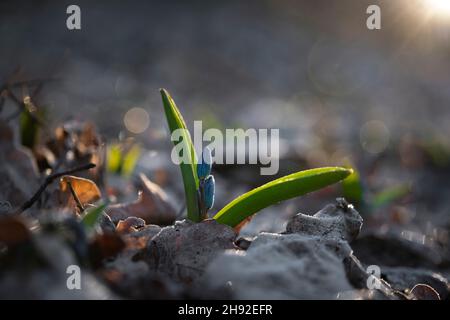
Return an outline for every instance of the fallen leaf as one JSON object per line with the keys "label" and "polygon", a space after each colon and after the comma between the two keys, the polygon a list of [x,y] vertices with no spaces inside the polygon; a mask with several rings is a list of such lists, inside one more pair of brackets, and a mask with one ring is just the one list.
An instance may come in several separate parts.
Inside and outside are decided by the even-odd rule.
{"label": "fallen leaf", "polygon": [[106,204],[102,204],[97,207],[91,208],[93,209],[88,210],[81,220],[86,229],[93,229],[97,224],[101,222],[100,219],[104,214],[105,216],[104,209],[105,209],[107,205]]}
{"label": "fallen leaf", "polygon": [[411,294],[418,300],[440,300],[440,297],[437,291],[430,286],[425,284],[416,284],[411,290]]}
{"label": "fallen leaf", "polygon": [[145,222],[143,219],[135,217],[129,217],[124,220],[120,220],[117,225],[116,230],[119,233],[124,234],[136,231],[141,228],[145,226]]}
{"label": "fallen leaf", "polygon": [[138,199],[135,201],[130,203],[113,205],[109,207],[106,212],[116,224],[119,220],[125,220],[126,218],[131,216],[141,218],[148,224],[169,225],[175,221],[176,217],[176,213],[173,207],[170,203],[167,194],[156,184],[150,181],[144,174],[140,174],[140,179],[139,186],[141,190],[138,195]]}
{"label": "fallen leaf", "polygon": [[72,176],[63,176],[60,180],[60,200],[62,204],[71,208],[75,208],[77,204],[71,192],[69,185],[69,183],[72,187],[81,204],[84,206],[88,204],[92,204],[101,198],[101,193],[99,189],[96,184],[92,181],[88,179]]}

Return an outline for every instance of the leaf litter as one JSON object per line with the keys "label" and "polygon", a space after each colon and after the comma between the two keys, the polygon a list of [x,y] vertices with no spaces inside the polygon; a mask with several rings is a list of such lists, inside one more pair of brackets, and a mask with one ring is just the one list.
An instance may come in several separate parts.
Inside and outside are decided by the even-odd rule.
{"label": "leaf litter", "polygon": [[[46,298],[191,298],[296,299],[300,298],[399,299],[448,299],[448,279],[436,273],[446,269],[447,264],[443,248],[436,248],[438,260],[421,253],[425,247],[406,243],[397,236],[372,235],[361,231],[363,220],[359,212],[342,198],[311,215],[299,213],[288,220],[284,229],[279,232],[262,232],[250,237],[239,237],[240,230],[253,217],[248,213],[243,220],[233,222],[234,229],[213,219],[207,219],[197,223],[187,220],[177,221],[175,206],[169,194],[142,172],[137,175],[129,196],[138,195],[134,201],[110,203],[111,195],[107,189],[106,152],[104,142],[92,124],[72,121],[59,125],[47,139],[38,139],[28,148],[23,147],[10,123],[0,119],[0,271],[0,297]],[[65,288],[66,267],[74,264],[80,266],[86,276],[81,292],[71,292]],[[386,271],[379,279],[379,289],[369,289],[366,285],[369,275],[366,270],[368,262],[382,264]],[[399,256],[389,259],[379,254],[391,246],[397,248]],[[24,289],[20,278],[26,275],[30,280]],[[418,263],[422,269],[408,269]],[[167,104],[174,103],[166,96]],[[359,261],[358,256],[364,257],[364,262]]]}

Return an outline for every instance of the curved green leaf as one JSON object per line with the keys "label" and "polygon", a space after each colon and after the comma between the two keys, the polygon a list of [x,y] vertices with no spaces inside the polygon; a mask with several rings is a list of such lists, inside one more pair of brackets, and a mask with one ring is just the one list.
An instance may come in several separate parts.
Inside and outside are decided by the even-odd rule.
{"label": "curved green leaf", "polygon": [[218,212],[213,218],[220,223],[234,227],[248,217],[261,210],[269,206],[285,200],[312,192],[337,182],[345,178],[352,173],[353,170],[339,167],[326,167],[302,171],[288,175],[270,182],[248,192],[235,199]]}
{"label": "curved green leaf", "polygon": [[138,144],[134,144],[124,156],[123,159],[121,171],[124,176],[131,176],[136,166],[138,161],[141,154],[141,149],[139,145]]}
{"label": "curved green leaf", "polygon": [[87,212],[83,217],[81,221],[83,225],[84,225],[86,229],[90,229],[94,228],[107,205],[105,202],[104,204],[100,204],[100,205],[87,211]]}
{"label": "curved green leaf", "polygon": [[198,194],[197,192],[199,183],[196,171],[197,160],[195,150],[188,130],[187,129],[185,122],[178,108],[168,92],[164,89],[160,89],[166,117],[171,135],[176,129],[184,129],[180,141],[174,141],[175,146],[179,143],[188,143],[187,147],[182,149],[189,152],[188,158],[191,159],[190,164],[180,163],[180,167],[183,179],[188,217],[192,221],[196,222],[200,221],[200,214],[198,204]]}
{"label": "curved green leaf", "polygon": [[107,153],[107,167],[108,171],[114,173],[119,174],[120,172],[122,161],[122,151],[119,144],[112,144],[108,146]]}

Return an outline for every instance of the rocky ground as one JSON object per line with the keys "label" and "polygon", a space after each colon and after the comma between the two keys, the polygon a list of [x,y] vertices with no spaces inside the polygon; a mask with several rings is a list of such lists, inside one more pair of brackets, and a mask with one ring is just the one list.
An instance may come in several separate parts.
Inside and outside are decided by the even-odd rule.
{"label": "rocky ground", "polygon": [[[343,193],[340,189],[330,188],[287,204],[273,207],[257,216],[245,226],[234,229],[210,219],[196,224],[182,218],[179,184],[173,183],[179,169],[169,162],[161,162],[146,174],[139,172],[129,177],[110,172],[106,165],[104,145],[94,126],[88,123],[69,122],[57,127],[54,132],[31,148],[25,147],[19,142],[16,124],[0,120],[0,202],[0,297],[4,299],[18,298],[33,299],[271,299],[449,299],[450,249],[448,242],[449,221],[445,202],[435,207],[435,215],[417,205],[422,197],[432,199],[445,193],[445,184],[436,194],[425,188],[408,196],[417,199],[391,203],[372,212],[362,205],[361,215],[350,202],[340,197],[314,214],[311,209]],[[218,167],[218,204],[232,182],[236,192],[248,185]],[[111,203],[101,213],[98,224],[86,224],[85,216],[100,199],[110,199]],[[80,289],[70,289],[71,266],[81,267]],[[426,183],[446,176],[436,168],[417,177]],[[410,216],[412,205],[416,205],[417,215]]]}
{"label": "rocky ground", "polygon": [[[2,210],[0,221],[0,298],[53,299],[126,299],[130,298],[171,299],[187,298],[216,299],[449,299],[449,249],[446,243],[440,246],[406,240],[398,231],[361,233],[364,222],[357,210],[342,197],[312,215],[300,213],[290,216],[282,232],[257,232],[247,236],[234,229],[210,219],[196,224],[187,220],[176,221],[176,213],[165,191],[142,174],[136,184],[139,194],[137,200],[109,206],[102,214],[99,225],[93,230],[86,229],[80,220],[79,204],[69,197],[61,181],[69,181],[67,177],[61,179],[59,187],[50,184],[40,200],[29,208],[20,207],[20,203],[27,200],[38,187],[36,156],[14,143],[12,128],[3,122],[1,129],[2,145]],[[95,188],[85,181],[101,181],[99,170],[82,173],[92,179],[79,181],[73,175],[70,181],[77,187],[80,203],[99,197]],[[88,139],[81,143],[85,130],[77,135],[76,153],[81,159],[90,158],[89,153],[96,154],[95,145]],[[81,290],[69,290],[67,267],[73,265],[81,266]]]}

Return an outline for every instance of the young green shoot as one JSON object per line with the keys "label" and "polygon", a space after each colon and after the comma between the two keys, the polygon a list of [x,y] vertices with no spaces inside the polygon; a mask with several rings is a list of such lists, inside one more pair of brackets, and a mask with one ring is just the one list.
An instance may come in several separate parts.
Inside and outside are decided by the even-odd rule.
{"label": "young green shoot", "polygon": [[336,167],[319,168],[302,171],[288,175],[265,184],[240,196],[228,204],[215,215],[214,219],[221,223],[234,227],[250,216],[267,207],[288,199],[303,195],[323,188],[344,179],[352,173],[351,169]]}
{"label": "young green shoot", "polygon": [[201,214],[199,208],[199,199],[198,194],[199,180],[197,176],[197,167],[196,169],[197,160],[194,147],[188,130],[187,129],[185,122],[178,108],[168,92],[164,89],[159,89],[162,97],[164,109],[171,135],[176,129],[183,129],[179,141],[174,141],[175,146],[176,145],[182,142],[186,147],[182,149],[188,152],[187,158],[192,160],[187,163],[181,162],[180,167],[182,175],[185,192],[187,212],[187,218],[195,222],[199,222],[201,219]]}
{"label": "young green shoot", "polygon": [[[303,195],[320,189],[343,180],[352,173],[351,169],[336,167],[325,167],[297,172],[275,180],[263,185],[244,194],[235,199],[219,211],[213,218],[220,223],[235,227],[250,216],[267,207],[288,199]],[[184,129],[179,141],[174,141],[175,146],[181,143],[185,144],[182,149],[189,153],[186,158],[191,160],[189,164],[180,161],[180,167],[182,174],[187,205],[188,219],[197,222],[207,218],[207,212],[213,207],[215,186],[214,177],[210,174],[212,162],[211,157],[211,151],[206,148],[202,153],[200,163],[198,163],[194,147],[184,120],[174,101],[166,90],[160,89],[165,112],[171,134],[178,129]]]}
{"label": "young green shoot", "polygon": [[84,226],[87,230],[92,230],[97,224],[103,212],[107,206],[107,203],[103,203],[91,209],[87,210],[86,214],[82,217],[81,221]]}

